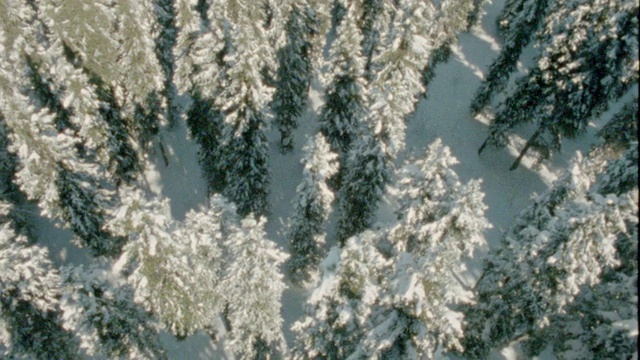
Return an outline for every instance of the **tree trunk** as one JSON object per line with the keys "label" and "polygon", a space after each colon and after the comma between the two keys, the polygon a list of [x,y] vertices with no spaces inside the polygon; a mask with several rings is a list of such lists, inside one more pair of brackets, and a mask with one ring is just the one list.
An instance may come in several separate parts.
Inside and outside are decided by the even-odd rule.
{"label": "tree trunk", "polygon": [[529,149],[532,145],[535,140],[541,135],[544,128],[541,125],[536,132],[531,136],[510,168],[510,171],[517,169],[522,159],[528,151]]}
{"label": "tree trunk", "polygon": [[477,152],[479,156],[481,154],[487,145],[489,140],[489,138],[488,136],[479,148]]}

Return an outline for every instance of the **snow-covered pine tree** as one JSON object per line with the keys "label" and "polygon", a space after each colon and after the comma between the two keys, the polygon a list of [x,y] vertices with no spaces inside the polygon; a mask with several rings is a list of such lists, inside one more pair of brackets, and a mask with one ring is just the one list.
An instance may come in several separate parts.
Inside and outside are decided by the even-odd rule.
{"label": "snow-covered pine tree", "polygon": [[[116,185],[127,184],[132,184],[136,179],[142,170],[142,162],[140,158],[140,154],[136,151],[136,144],[132,142],[132,138],[127,129],[125,120],[119,106],[116,101],[113,86],[107,84],[100,78],[96,74],[90,77],[90,83],[96,86],[96,94],[100,103],[98,110],[100,115],[108,125],[108,138],[109,160],[107,165],[110,172],[115,179]],[[89,71],[86,67],[84,71]]]}
{"label": "snow-covered pine tree", "polygon": [[504,90],[512,73],[516,68],[517,61],[524,48],[528,45],[543,22],[552,1],[546,0],[537,1],[527,0],[512,0],[507,2],[502,11],[499,23],[503,37],[503,46],[498,56],[491,64],[487,75],[476,92],[471,104],[471,111],[476,114],[482,111],[490,102],[494,95]]}
{"label": "snow-covered pine tree", "polygon": [[348,238],[365,230],[373,224],[379,204],[391,176],[390,160],[383,150],[381,139],[376,135],[365,134],[360,137],[351,150],[346,161],[344,175],[339,195],[340,213],[337,238],[343,245]]}
{"label": "snow-covered pine tree", "polygon": [[329,64],[327,85],[324,95],[325,102],[320,112],[318,120],[320,130],[329,142],[333,151],[340,155],[341,163],[344,164],[351,145],[357,137],[359,133],[358,129],[362,124],[366,115],[366,100],[363,80],[365,59],[362,54],[361,47],[362,37],[356,23],[354,5],[347,6],[342,0],[337,3],[345,7],[345,13],[341,22],[336,31],[336,38],[332,44],[329,55]]}
{"label": "snow-covered pine tree", "polygon": [[164,74],[162,94],[165,99],[167,110],[167,120],[170,127],[175,125],[179,117],[179,109],[176,103],[176,98],[178,94],[176,86],[173,81],[173,77],[175,70],[175,61],[173,51],[176,44],[177,38],[176,16],[174,6],[176,0],[154,0],[153,5],[153,9],[158,28],[156,32],[155,45],[156,54]]}
{"label": "snow-covered pine tree", "polygon": [[114,209],[106,226],[108,230],[119,236],[129,236],[129,242],[115,266],[114,270],[127,276],[129,282],[135,290],[134,299],[137,303],[141,304],[167,326],[174,335],[181,337],[189,335],[198,330],[207,329],[222,310],[221,296],[217,285],[221,276],[221,254],[220,241],[225,227],[234,225],[222,224],[226,221],[235,221],[235,209],[225,202],[214,197],[211,201],[211,206],[198,212],[189,212],[182,227],[170,218],[167,200],[147,199],[140,190],[122,187],[120,193],[122,206],[118,209]]}
{"label": "snow-covered pine tree", "polygon": [[365,74],[365,78],[370,81],[374,78],[374,72],[372,62],[382,46],[383,39],[382,38],[387,29],[386,28],[389,24],[389,18],[390,4],[383,0],[361,0],[359,1],[354,1],[354,6],[358,9],[354,9],[358,15],[358,26],[362,34],[361,46],[362,52],[365,58],[364,68]]}
{"label": "snow-covered pine tree", "polygon": [[79,139],[71,134],[69,130],[57,130],[56,125],[61,124],[60,117],[66,112],[52,113],[46,107],[38,110],[31,104],[26,96],[17,92],[7,93],[4,89],[0,89],[7,124],[11,131],[10,137],[12,144],[10,150],[15,152],[20,162],[19,170],[14,178],[16,182],[29,199],[37,200],[43,216],[62,220],[64,225],[72,229],[79,244],[88,247],[94,255],[114,255],[118,253],[123,244],[123,239],[111,236],[102,229],[103,217],[101,210],[107,206],[106,190],[96,187],[95,179],[99,178],[98,167],[85,161],[78,155]]}
{"label": "snow-covered pine tree", "polygon": [[292,351],[293,359],[346,359],[355,352],[365,336],[365,329],[370,328],[369,315],[372,307],[378,298],[379,286],[378,280],[386,281],[385,269],[391,266],[390,261],[385,258],[375,246],[380,240],[380,235],[370,231],[366,231],[349,239],[342,249],[334,246],[322,264],[322,281],[306,301],[306,316],[291,327],[296,334],[296,340]]}
{"label": "snow-covered pine tree", "polygon": [[340,212],[338,239],[343,243],[347,238],[364,230],[373,223],[378,206],[378,202],[384,193],[393,171],[393,162],[398,153],[404,148],[405,131],[406,127],[405,120],[406,116],[413,111],[417,97],[423,90],[420,78],[422,66],[420,56],[413,47],[417,27],[410,21],[423,12],[402,12],[407,21],[397,20],[397,24],[403,24],[388,34],[394,41],[373,60],[380,68],[375,71],[375,77],[369,85],[368,99],[369,111],[359,131],[357,142],[351,145],[351,149],[343,166],[343,176],[340,197]]}
{"label": "snow-covered pine tree", "polygon": [[[167,105],[161,95],[164,88],[165,75],[156,53],[156,45],[154,41],[158,34],[158,27],[157,20],[154,14],[154,3],[150,0],[134,2],[116,2],[114,9],[119,30],[115,33],[115,38],[118,44],[117,55],[117,73],[115,93],[117,100],[130,123],[130,132],[136,140],[143,152],[149,149],[157,138],[160,128],[165,122],[165,109]],[[162,142],[159,149],[163,151]]]}
{"label": "snow-covered pine tree", "polygon": [[328,219],[331,212],[334,195],[327,185],[327,180],[338,172],[338,155],[332,152],[328,143],[321,134],[317,134],[314,138],[310,138],[304,148],[305,156],[300,162],[304,165],[303,174],[303,182],[298,186],[294,213],[288,234],[291,257],[288,263],[288,269],[292,282],[297,284],[306,283],[316,278],[318,266],[325,253],[325,237],[324,224]]}
{"label": "snow-covered pine tree", "polygon": [[[173,80],[179,93],[184,94],[191,94],[197,91],[211,91],[214,86],[202,86],[194,79],[194,75],[201,73],[208,74],[208,78],[212,80],[217,70],[217,69],[210,73],[208,65],[217,63],[215,55],[218,42],[214,40],[208,35],[208,47],[199,46],[199,42],[205,35],[209,28],[206,21],[206,10],[203,19],[197,9],[198,3],[207,4],[203,1],[199,2],[196,0],[175,0],[173,5],[175,16],[175,25],[178,30],[176,38],[176,42],[173,48],[173,57],[175,62],[175,66]],[[208,54],[198,53],[201,48],[208,51]]]}
{"label": "snow-covered pine tree", "polygon": [[[634,143],[623,161],[604,162],[578,156],[564,176],[557,180],[552,189],[537,198],[529,208],[522,212],[504,239],[502,249],[485,264],[484,272],[476,286],[478,302],[465,309],[465,355],[471,358],[484,358],[492,347],[499,348],[514,340],[522,341],[529,356],[539,353],[546,344],[552,344],[560,353],[570,350],[565,356],[589,357],[595,353],[631,357],[638,336],[624,331],[637,306],[637,294],[630,294],[628,287],[633,278],[632,269],[637,267],[637,228],[638,221],[637,143]],[[595,298],[615,294],[613,298]],[[613,309],[614,304],[622,307]]]}
{"label": "snow-covered pine tree", "polygon": [[223,129],[223,117],[220,111],[215,107],[212,99],[207,99],[198,93],[191,95],[192,101],[186,113],[186,121],[189,128],[191,136],[199,145],[198,156],[198,160],[204,177],[207,182],[209,192],[214,193],[219,193],[224,189],[226,174],[220,167],[219,160],[220,142]]}
{"label": "snow-covered pine tree", "polygon": [[284,46],[277,51],[278,67],[276,81],[276,87],[271,107],[273,112],[274,122],[281,134],[280,145],[282,151],[287,151],[293,149],[292,131],[297,127],[297,120],[303,112],[307,103],[308,91],[312,75],[311,51],[313,52],[311,38],[318,33],[317,20],[308,17],[314,15],[307,4],[303,2],[298,3],[294,2],[290,5],[288,19],[285,26],[286,42]]}
{"label": "snow-covered pine tree", "polygon": [[219,167],[220,149],[220,143],[223,127],[223,115],[220,109],[214,105],[214,98],[226,84],[226,65],[224,58],[232,49],[231,37],[229,33],[230,29],[224,25],[218,26],[212,26],[207,11],[210,5],[205,1],[178,0],[174,4],[176,26],[179,30],[173,56],[176,62],[174,76],[175,85],[180,93],[187,96],[190,100],[185,108],[180,109],[184,114],[191,138],[199,145],[198,158],[204,177],[208,184],[208,188],[211,193],[219,193],[225,188],[225,171]]}
{"label": "snow-covered pine tree", "polygon": [[451,167],[458,162],[438,138],[429,146],[423,158],[408,164],[400,171],[396,194],[401,207],[397,211],[399,221],[388,230],[386,240],[392,246],[388,256],[391,265],[384,276],[390,281],[380,284],[379,300],[372,306],[369,326],[366,330],[366,336],[359,347],[356,358],[434,358],[436,352],[460,348],[461,331],[459,325],[461,314],[451,309],[450,305],[471,300],[455,276],[464,271],[463,258],[472,255],[473,250],[486,245],[483,233],[490,225],[484,216],[485,207],[479,181],[472,181],[463,185]]}
{"label": "snow-covered pine tree", "polygon": [[626,149],[632,142],[638,142],[638,98],[634,97],[630,102],[626,103],[620,111],[614,115],[610,121],[598,131],[598,137],[602,139],[604,143],[603,146],[612,147],[619,149]]}
{"label": "snow-covered pine tree", "polygon": [[0,200],[0,356],[4,358],[23,358],[46,359],[54,358],[67,359],[78,359],[78,345],[72,334],[63,328],[64,321],[60,312],[61,282],[59,274],[52,264],[46,249],[38,245],[31,244],[25,236],[17,235],[9,216],[11,204]]}
{"label": "snow-covered pine tree", "polygon": [[109,358],[134,359],[166,359],[158,337],[159,326],[150,314],[133,301],[134,289],[121,278],[95,265],[86,268],[82,265],[77,267],[69,266],[63,268],[61,273],[63,294],[60,300],[65,322],[64,327],[78,337],[80,341],[80,347],[87,356],[105,356]]}
{"label": "snow-covered pine tree", "polygon": [[228,29],[227,34],[230,38],[229,51],[224,55],[225,75],[220,77],[219,92],[214,100],[214,107],[222,113],[221,134],[218,142],[216,172],[224,175],[224,187],[221,192],[225,197],[236,204],[238,211],[242,216],[252,213],[263,215],[267,210],[267,189],[270,175],[267,167],[268,141],[266,136],[268,112],[268,104],[271,100],[272,91],[263,84],[260,64],[268,64],[260,57],[265,55],[265,51],[259,48],[267,46],[258,42],[260,38],[254,39],[249,29],[230,24],[227,20],[222,20]]}
{"label": "snow-covered pine tree", "polygon": [[[93,106],[86,108],[99,112],[103,122],[107,121],[107,136],[97,136],[94,130],[94,136],[109,144],[112,168],[121,176],[118,181],[131,182],[141,167],[133,165],[138,161],[135,157],[143,158],[143,150],[155,130],[150,129],[157,126],[147,123],[151,120],[135,114],[136,105],[126,101],[123,94],[139,90],[126,82],[138,81],[131,79],[141,74],[151,76],[152,67],[144,65],[155,60],[155,53],[143,61],[129,58],[133,56],[146,57],[128,50],[121,46],[123,36],[134,42],[134,31],[122,36],[121,32],[130,30],[129,24],[118,15],[120,10],[116,3],[99,1],[88,3],[74,0],[68,1],[46,0],[39,3],[37,7],[39,18],[42,22],[49,41],[49,52],[55,61],[62,52],[78,73],[74,78],[82,77],[92,85],[69,87],[80,89],[66,97],[78,108],[83,102]],[[127,71],[127,62],[138,62],[143,71],[121,74],[121,70]],[[66,85],[68,71],[59,76],[60,81],[54,81],[59,86]],[[143,94],[135,101],[143,101],[146,110],[147,95]],[[132,44],[136,51],[145,51],[141,44]],[[147,79],[139,79],[144,83],[153,84]],[[97,96],[100,103],[90,102]],[[105,94],[110,94],[111,99],[105,99]],[[55,78],[56,72],[48,72]],[[120,119],[115,122],[113,116]]]}
{"label": "snow-covered pine tree", "polygon": [[250,215],[241,221],[240,227],[223,242],[231,260],[225,271],[225,275],[220,285],[220,290],[225,306],[223,314],[228,333],[229,349],[242,358],[253,359],[268,359],[284,355],[286,351],[286,344],[282,330],[281,301],[282,294],[286,287],[279,268],[288,256],[277,248],[275,244],[266,238],[264,227],[266,219]]}
{"label": "snow-covered pine tree", "polygon": [[536,130],[529,138],[511,168],[515,169],[530,149],[536,149],[538,161],[546,159],[560,149],[563,137],[575,137],[584,131],[590,118],[597,116],[614,100],[620,97],[638,81],[638,4],[630,0],[620,0],[585,4],[585,0],[575,0],[567,2],[555,2],[549,11],[540,34],[539,46],[541,50],[536,65],[527,76],[519,80],[516,91],[505,100],[490,127],[489,136],[480,148],[479,153],[488,145],[505,146],[514,127],[525,122],[535,122]]}
{"label": "snow-covered pine tree", "polygon": [[635,141],[622,156],[609,162],[604,175],[597,183],[597,192],[602,195],[613,194],[624,199],[624,194],[630,193],[635,199],[631,199],[631,203],[635,202],[636,210],[635,215],[627,213],[622,226],[623,231],[616,234],[615,245],[617,265],[603,270],[598,283],[592,286],[582,286],[574,301],[568,305],[566,311],[550,317],[548,327],[533,335],[530,341],[533,346],[542,343],[549,343],[553,346],[554,352],[563,358],[609,358],[637,356],[637,324],[638,238],[637,194],[638,178],[638,145]]}

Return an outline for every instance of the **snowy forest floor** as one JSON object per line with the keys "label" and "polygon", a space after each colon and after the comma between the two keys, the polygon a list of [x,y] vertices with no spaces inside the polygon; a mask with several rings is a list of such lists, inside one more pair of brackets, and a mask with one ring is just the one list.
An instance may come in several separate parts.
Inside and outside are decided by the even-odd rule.
{"label": "snowy forest floor", "polygon": [[[472,179],[482,179],[482,189],[488,209],[485,215],[494,227],[485,234],[490,247],[469,259],[468,274],[462,274],[466,286],[472,286],[480,274],[482,259],[489,251],[498,248],[502,233],[508,229],[515,216],[526,207],[534,193],[540,193],[549,187],[577,151],[586,152],[595,139],[594,135],[600,125],[594,123],[587,133],[575,140],[567,139],[563,144],[563,151],[555,156],[552,161],[534,169],[530,158],[525,158],[517,170],[509,172],[509,167],[523,145],[530,129],[520,129],[520,137],[514,137],[508,149],[488,150],[478,157],[477,150],[487,136],[488,118],[471,118],[469,104],[487,69],[500,50],[500,42],[496,33],[495,20],[505,0],[495,0],[484,5],[481,22],[469,32],[461,34],[449,61],[438,66],[434,78],[428,88],[428,98],[419,100],[413,115],[408,119],[406,152],[397,160],[421,157],[429,143],[440,137],[460,162],[454,169],[464,183]],[[163,130],[162,140],[167,151],[169,166],[165,165],[158,151],[150,157],[145,175],[151,192],[170,199],[171,213],[176,220],[182,220],[188,210],[196,208],[207,201],[206,185],[197,162],[197,146],[188,136],[184,123],[180,122],[170,129]],[[302,179],[301,148],[317,129],[316,118],[322,105],[323,90],[316,80],[311,86],[307,110],[299,120],[300,125],[294,134],[295,150],[286,154],[279,153],[278,145],[279,135],[275,128],[270,133],[271,147],[270,156],[271,182],[267,231],[269,238],[287,251],[288,245],[285,235],[287,220],[292,214],[296,188]],[[88,254],[70,243],[71,232],[54,227],[48,220],[38,220],[36,225],[41,239],[48,246],[54,262],[81,264],[93,261]],[[198,334],[180,342],[166,333],[163,338],[170,359],[208,359],[229,357],[221,349],[224,344],[214,344],[206,334]],[[282,298],[282,310],[286,340],[291,345],[293,340],[290,326],[303,315],[304,301],[311,290],[289,285]],[[380,223],[392,220],[394,205],[392,199],[384,198],[379,214]],[[494,359],[517,359],[517,349],[511,347],[493,353]],[[525,51],[516,79],[530,64],[532,51]],[[333,225],[328,225],[328,246],[334,245]],[[601,123],[610,118],[615,108],[603,115]]]}

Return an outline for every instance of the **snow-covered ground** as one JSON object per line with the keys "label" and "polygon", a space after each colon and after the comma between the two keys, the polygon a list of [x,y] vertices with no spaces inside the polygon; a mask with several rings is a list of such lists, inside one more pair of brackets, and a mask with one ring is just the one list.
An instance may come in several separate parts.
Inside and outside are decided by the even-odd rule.
{"label": "snow-covered ground", "polygon": [[[450,60],[436,69],[436,75],[428,89],[428,98],[419,101],[415,112],[408,120],[406,153],[400,157],[419,157],[434,139],[441,138],[460,163],[454,168],[464,182],[480,178],[488,209],[486,216],[493,226],[486,234],[490,249],[496,249],[503,231],[507,229],[516,215],[527,206],[532,195],[546,190],[577,150],[586,151],[594,139],[597,124],[590,128],[588,133],[578,139],[565,141],[563,152],[554,157],[553,161],[537,169],[531,168],[531,159],[525,158],[517,171],[508,170],[527,136],[527,129],[522,129],[521,137],[515,137],[510,148],[495,150],[489,149],[478,157],[477,150],[487,135],[487,119],[472,119],[469,109],[470,102],[487,69],[500,50],[500,43],[496,35],[495,20],[505,0],[495,0],[485,5],[481,22],[471,32],[461,34]],[[170,199],[171,213],[176,220],[182,220],[186,212],[207,202],[206,185],[197,162],[197,146],[188,137],[184,123],[180,123],[169,131],[163,131],[163,140],[170,166],[165,165],[158,151],[151,155],[146,177],[150,190],[156,194]],[[269,200],[270,210],[266,229],[270,239],[286,250],[288,246],[285,236],[286,223],[293,210],[292,202],[302,175],[301,149],[308,137],[313,135],[317,128],[316,118],[322,103],[322,89],[315,81],[310,90],[308,108],[294,134],[295,150],[283,155],[278,150],[278,133],[273,129],[270,134],[272,145],[269,162],[272,176]],[[40,237],[49,248],[53,258],[58,263],[86,263],[92,260],[85,252],[70,244],[71,232],[54,228],[47,220],[38,220],[36,224]],[[207,335],[199,333],[179,342],[169,335],[162,335],[171,359],[198,359],[227,358],[218,344],[213,343]],[[282,301],[285,335],[290,346],[292,342],[291,324],[303,315],[304,302],[310,290],[289,285]],[[488,249],[469,261],[469,272],[464,279],[471,287],[481,270],[481,261]],[[495,359],[517,359],[517,347],[510,347],[493,353]],[[524,72],[532,62],[532,51],[529,47],[524,54],[519,69]],[[381,205],[381,220],[387,218],[394,206],[388,202]],[[333,230],[329,229],[329,245],[333,244]],[[607,120],[611,115],[611,111],[602,117]]]}

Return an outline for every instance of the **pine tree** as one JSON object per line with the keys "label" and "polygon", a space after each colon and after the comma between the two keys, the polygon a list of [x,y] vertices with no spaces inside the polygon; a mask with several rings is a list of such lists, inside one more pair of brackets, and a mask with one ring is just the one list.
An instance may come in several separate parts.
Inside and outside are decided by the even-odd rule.
{"label": "pine tree", "polygon": [[282,151],[287,151],[293,149],[293,141],[291,137],[292,130],[297,127],[297,119],[303,113],[307,100],[307,96],[312,74],[311,54],[313,45],[310,38],[314,36],[318,31],[315,19],[309,17],[314,15],[305,4],[292,4],[288,19],[285,28],[287,39],[285,46],[278,50],[277,56],[279,64],[277,73],[276,88],[273,99],[272,108],[274,115],[274,122],[281,134],[280,146]]}
{"label": "pine tree", "polygon": [[177,37],[176,16],[174,8],[175,0],[155,0],[153,9],[156,20],[156,23],[159,28],[155,40],[155,48],[158,60],[162,68],[164,74],[162,94],[167,105],[167,118],[170,126],[174,126],[179,116],[178,104],[176,104],[177,90],[176,86],[173,81],[175,69],[175,61],[173,51],[177,41]]}
{"label": "pine tree", "polygon": [[241,358],[267,359],[282,355],[287,351],[282,328],[282,320],[280,313],[282,293],[286,287],[279,267],[288,256],[276,248],[274,243],[266,239],[264,228],[267,219],[249,216],[242,220],[238,229],[225,240],[225,247],[232,261],[225,270],[225,275],[220,285],[225,303],[223,315],[229,332],[229,348]]}
{"label": "pine tree", "polygon": [[390,11],[385,6],[384,0],[362,0],[357,3],[359,16],[358,25],[362,34],[361,47],[366,60],[364,66],[365,74],[365,78],[370,81],[374,76],[374,72],[372,68],[372,63],[374,58],[378,53],[383,41],[382,37],[385,30],[385,25],[388,25],[388,18],[389,14],[384,11]]}
{"label": "pine tree", "polygon": [[492,62],[487,75],[476,92],[471,104],[471,109],[474,114],[478,113],[489,104],[494,94],[502,92],[505,88],[512,72],[516,69],[517,61],[523,50],[529,43],[543,22],[551,3],[547,0],[538,1],[524,0],[508,1],[502,11],[499,23],[504,38],[503,47],[498,57]]}
{"label": "pine tree", "polygon": [[20,168],[16,175],[16,182],[29,199],[37,200],[43,215],[62,220],[64,225],[69,227],[74,231],[78,243],[89,248],[94,255],[116,255],[123,244],[123,239],[111,236],[102,230],[103,216],[100,211],[107,203],[106,194],[103,189],[96,188],[93,179],[98,178],[97,167],[82,160],[77,154],[78,139],[70,135],[68,131],[58,132],[55,127],[58,116],[49,113],[47,109],[36,111],[22,94],[15,93],[10,96],[4,96],[7,126],[11,129],[10,138],[12,142],[10,150],[15,151],[20,162]]}
{"label": "pine tree", "polygon": [[[578,357],[587,356],[594,351],[606,354],[614,348],[618,351],[629,351],[629,345],[637,341],[637,335],[623,336],[619,343],[601,348],[602,344],[622,335],[616,328],[616,316],[630,317],[638,304],[624,287],[631,281],[629,270],[637,266],[637,232],[638,215],[637,188],[637,162],[610,162],[578,157],[566,174],[555,183],[552,189],[537,198],[531,206],[520,214],[514,226],[505,237],[502,249],[486,263],[484,272],[475,289],[478,294],[478,303],[466,308],[465,341],[465,354],[471,358],[484,357],[492,347],[499,347],[515,340],[523,341],[528,355],[533,356],[543,349],[542,343],[550,343],[561,352],[577,345]],[[618,313],[603,319],[601,310],[611,309],[610,299],[593,297],[606,295],[612,291],[617,294]],[[630,182],[613,180],[611,176],[597,176],[603,173],[616,173],[622,164],[623,173],[636,178],[632,186],[619,186]],[[631,158],[637,160],[637,144],[630,149]],[[584,328],[588,321],[596,321]],[[598,308],[588,308],[590,303]]]}
{"label": "pine tree", "polygon": [[550,9],[540,36],[539,44],[541,49],[536,66],[527,76],[518,81],[517,89],[503,104],[490,128],[490,134],[479,150],[480,153],[487,144],[504,147],[513,128],[521,123],[534,121],[537,129],[527,141],[511,168],[515,169],[531,147],[538,152],[539,161],[546,159],[561,148],[562,137],[574,137],[584,132],[590,118],[597,116],[606,109],[610,101],[620,98],[638,79],[638,69],[637,65],[638,49],[637,35],[638,31],[637,21],[638,3],[622,0],[583,6],[584,1],[577,0],[566,3],[558,2]]}
{"label": "pine tree", "polygon": [[150,0],[133,3],[118,2],[114,8],[119,27],[115,37],[118,44],[117,79],[116,98],[130,121],[130,130],[142,150],[147,150],[151,145],[158,135],[160,127],[164,124],[165,109],[166,105],[161,97],[165,77],[160,63],[156,55],[154,39],[157,25],[153,10],[154,5]]}
{"label": "pine tree", "polygon": [[367,358],[433,358],[437,350],[460,349],[461,332],[456,319],[462,315],[450,309],[451,304],[470,301],[468,297],[457,283],[456,275],[464,270],[463,257],[472,255],[473,250],[486,245],[483,233],[490,225],[484,217],[486,207],[483,203],[478,181],[471,181],[465,185],[461,184],[457,175],[450,167],[458,162],[439,139],[428,147],[425,157],[407,165],[400,171],[397,189],[400,207],[397,211],[399,221],[390,228],[386,236],[392,247],[388,256],[392,265],[386,272],[388,282],[380,284],[379,300],[372,307],[370,316],[371,324],[366,330],[366,336],[358,350],[358,354]]}
{"label": "pine tree", "polygon": [[301,283],[308,282],[314,278],[319,264],[324,254],[325,234],[323,227],[330,214],[334,195],[327,185],[327,180],[337,173],[338,167],[337,154],[333,153],[325,139],[321,134],[317,134],[312,140],[311,137],[304,148],[305,156],[300,162],[304,165],[303,176],[303,182],[298,186],[294,213],[288,236],[290,243],[290,249],[291,257],[288,264],[288,269],[293,283]]}
{"label": "pine tree", "polygon": [[294,359],[344,359],[353,354],[365,336],[365,329],[370,328],[369,316],[372,307],[378,297],[379,288],[378,279],[386,281],[385,271],[391,264],[376,247],[380,235],[370,231],[366,231],[349,239],[342,249],[334,246],[322,264],[322,281],[307,300],[305,317],[295,323],[292,328],[297,335],[295,345],[292,351]]}
{"label": "pine tree", "polygon": [[101,354],[110,358],[147,359],[161,359],[166,358],[160,344],[158,336],[159,327],[149,313],[144,310],[141,306],[133,302],[133,289],[120,278],[110,275],[108,271],[95,266],[64,267],[61,274],[64,292],[60,301],[64,312],[65,328],[78,336],[80,340],[80,346],[87,355],[94,356]]}
{"label": "pine tree", "polygon": [[330,49],[330,67],[327,72],[329,77],[326,81],[328,85],[324,95],[325,102],[318,119],[320,130],[330,143],[332,150],[340,154],[342,165],[352,144],[359,134],[358,130],[366,114],[366,100],[363,80],[365,59],[362,55],[361,48],[362,37],[357,27],[353,5],[345,9],[345,14],[341,23],[336,30],[336,37]]}
{"label": "pine tree", "polygon": [[220,264],[221,250],[219,244],[223,231],[225,218],[235,216],[235,210],[223,201],[212,199],[210,208],[195,212],[189,212],[186,217],[184,227],[177,224],[170,218],[167,200],[147,200],[140,190],[123,187],[120,191],[122,207],[114,210],[105,228],[119,236],[128,236],[130,240],[115,267],[115,271],[127,275],[128,281],[135,290],[134,300],[151,312],[170,329],[173,334],[180,337],[189,335],[198,330],[208,329],[214,319],[222,310],[221,297],[217,283],[221,275]]}
{"label": "pine tree", "polygon": [[269,176],[267,165],[268,143],[266,136],[268,111],[267,105],[271,97],[271,91],[263,85],[258,65],[264,62],[258,58],[261,51],[254,49],[254,40],[249,38],[249,34],[240,33],[241,28],[228,24],[232,38],[229,51],[225,56],[226,70],[219,86],[220,92],[214,100],[214,107],[223,113],[222,128],[217,153],[217,173],[225,174],[223,195],[237,205],[239,214],[246,215],[252,212],[256,214],[265,214],[267,209],[266,199]]}
{"label": "pine tree", "polygon": [[46,359],[54,358],[77,359],[78,345],[72,335],[64,329],[59,300],[62,295],[60,275],[51,263],[47,250],[39,245],[30,244],[25,236],[16,234],[12,223],[8,217],[12,205],[0,200],[0,333],[4,333],[0,338],[0,356],[8,358],[23,358]]}
{"label": "pine tree", "polygon": [[[136,156],[142,158],[159,129],[164,107],[160,97],[162,72],[154,52],[151,29],[154,25],[154,19],[148,4],[130,8],[125,4],[95,2],[87,4],[73,0],[69,1],[48,0],[40,3],[37,7],[39,17],[50,39],[51,49],[56,50],[61,47],[78,72],[84,73],[91,83],[92,92],[101,92],[100,101],[108,103],[92,106],[94,112],[99,107],[103,117],[107,119],[115,114],[105,114],[107,105],[112,112],[118,112],[119,121],[109,123],[110,133],[102,138],[118,148],[111,153],[118,154],[118,150],[126,150],[128,163],[120,168],[132,165],[132,151],[136,151]],[[87,94],[78,91],[72,101],[86,101]],[[121,181],[131,182],[131,175],[127,174]],[[109,94],[110,99],[104,99],[105,93]],[[112,159],[118,159],[119,155],[112,155]],[[127,136],[120,135],[126,129]],[[77,86],[78,90],[88,87]],[[133,144],[126,144],[132,140]],[[125,141],[128,136],[131,140]]]}
{"label": "pine tree", "polygon": [[614,115],[610,121],[598,131],[598,137],[602,139],[605,146],[626,149],[632,142],[638,142],[638,98],[636,97],[629,102],[626,103],[620,111]]}
{"label": "pine tree", "polygon": [[342,245],[348,238],[365,230],[374,223],[379,201],[382,197],[391,175],[390,163],[382,148],[380,139],[376,136],[364,135],[355,145],[349,154],[345,167],[344,178],[340,193],[340,215],[338,227],[338,239]]}

